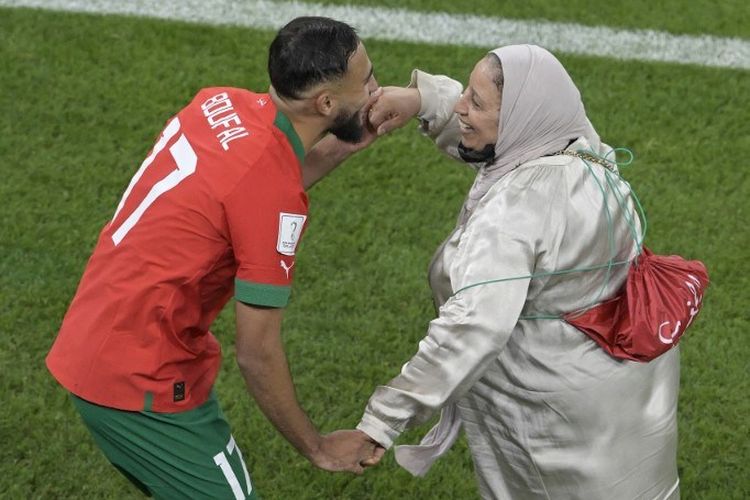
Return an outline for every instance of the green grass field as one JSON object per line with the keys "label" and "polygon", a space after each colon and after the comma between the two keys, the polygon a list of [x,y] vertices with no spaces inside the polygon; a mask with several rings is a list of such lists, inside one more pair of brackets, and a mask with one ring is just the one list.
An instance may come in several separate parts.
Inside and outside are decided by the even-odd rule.
{"label": "green grass field", "polygon": [[[0,444],[0,498],[140,498],[136,491],[100,455],[64,392],[45,370],[44,360],[101,227],[112,215],[125,187],[167,119],[204,86],[227,85],[266,90],[266,49],[274,33],[118,17],[103,17],[0,8],[0,366]],[[583,95],[591,119],[607,143],[631,147],[637,163],[624,172],[645,205],[650,227],[647,243],[655,250],[705,260],[712,280],[703,312],[682,343],[679,462],[683,499],[741,499],[750,497],[750,417],[748,363],[750,356],[749,230],[750,72],[560,55]],[[318,426],[326,431],[355,425],[373,388],[394,376],[414,351],[433,313],[425,272],[432,252],[450,229],[472,179],[470,172],[440,156],[429,142],[408,126],[357,155],[311,191],[310,225],[298,258],[296,285],[283,327],[286,347],[301,402]],[[223,344],[225,359],[216,388],[259,492],[265,499],[460,499],[477,497],[469,453],[463,440],[422,479],[411,478],[388,454],[381,465],[360,477],[330,474],[314,469],[277,434],[247,395],[233,358],[233,316],[227,307],[212,328]],[[413,66],[465,80],[484,50],[366,41],[380,84],[404,84]],[[750,7],[743,1],[724,1],[702,19],[692,1],[668,1],[683,17],[657,8],[642,27],[683,32],[750,37]],[[590,2],[544,2],[537,13],[510,1],[497,13],[487,1],[477,3],[477,13],[577,21],[568,14],[577,9],[591,11]],[[639,27],[638,20],[608,8],[601,18],[587,13],[581,23]],[[415,9],[449,9],[453,2],[425,0],[408,4]],[[400,442],[415,442],[428,426],[404,434]]]}

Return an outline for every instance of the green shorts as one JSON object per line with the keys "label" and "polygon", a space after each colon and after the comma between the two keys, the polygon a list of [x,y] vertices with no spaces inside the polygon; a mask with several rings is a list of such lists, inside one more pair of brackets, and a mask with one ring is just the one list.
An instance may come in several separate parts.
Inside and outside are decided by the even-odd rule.
{"label": "green shorts", "polygon": [[71,394],[73,402],[98,445],[110,462],[147,495],[167,499],[203,498],[218,499],[257,499],[242,454],[233,437],[213,392],[208,400],[193,410],[177,413],[158,413],[146,411],[124,411],[92,404]]}

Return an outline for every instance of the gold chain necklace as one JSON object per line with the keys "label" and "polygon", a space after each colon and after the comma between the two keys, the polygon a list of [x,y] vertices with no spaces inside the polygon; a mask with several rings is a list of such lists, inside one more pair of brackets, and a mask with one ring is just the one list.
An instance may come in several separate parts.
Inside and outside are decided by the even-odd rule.
{"label": "gold chain necklace", "polygon": [[582,151],[574,151],[565,149],[553,154],[556,155],[564,155],[576,157],[581,159],[585,161],[589,161],[598,164],[611,171],[617,174],[616,163],[613,161],[607,160],[590,153]]}

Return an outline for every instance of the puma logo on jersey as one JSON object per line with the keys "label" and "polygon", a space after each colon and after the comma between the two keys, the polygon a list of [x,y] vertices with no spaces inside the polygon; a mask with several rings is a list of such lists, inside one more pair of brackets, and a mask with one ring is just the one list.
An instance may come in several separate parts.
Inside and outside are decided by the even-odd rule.
{"label": "puma logo on jersey", "polygon": [[294,267],[295,262],[292,262],[291,266],[287,266],[286,262],[284,260],[280,260],[280,265],[284,270],[286,274],[286,278],[289,279],[289,274],[290,270]]}
{"label": "puma logo on jersey", "polygon": [[205,101],[201,106],[203,113],[212,129],[223,128],[216,136],[224,150],[228,152],[230,142],[251,135],[244,127],[238,115],[234,110],[233,105],[226,92],[222,92],[213,96]]}

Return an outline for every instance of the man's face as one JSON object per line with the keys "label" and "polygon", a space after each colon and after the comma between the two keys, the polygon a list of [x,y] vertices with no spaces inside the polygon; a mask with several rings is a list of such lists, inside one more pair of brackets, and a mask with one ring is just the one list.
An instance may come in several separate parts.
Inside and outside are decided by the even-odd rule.
{"label": "man's face", "polygon": [[358,143],[364,134],[365,124],[364,108],[371,93],[377,89],[377,82],[374,77],[372,64],[367,55],[364,45],[360,42],[356,50],[350,58],[346,74],[337,84],[336,93],[340,108],[328,131],[344,142]]}
{"label": "man's face", "polygon": [[336,117],[328,131],[342,141],[354,144],[360,142],[364,134],[364,129],[365,125],[360,111],[353,111],[349,114],[343,109]]}

